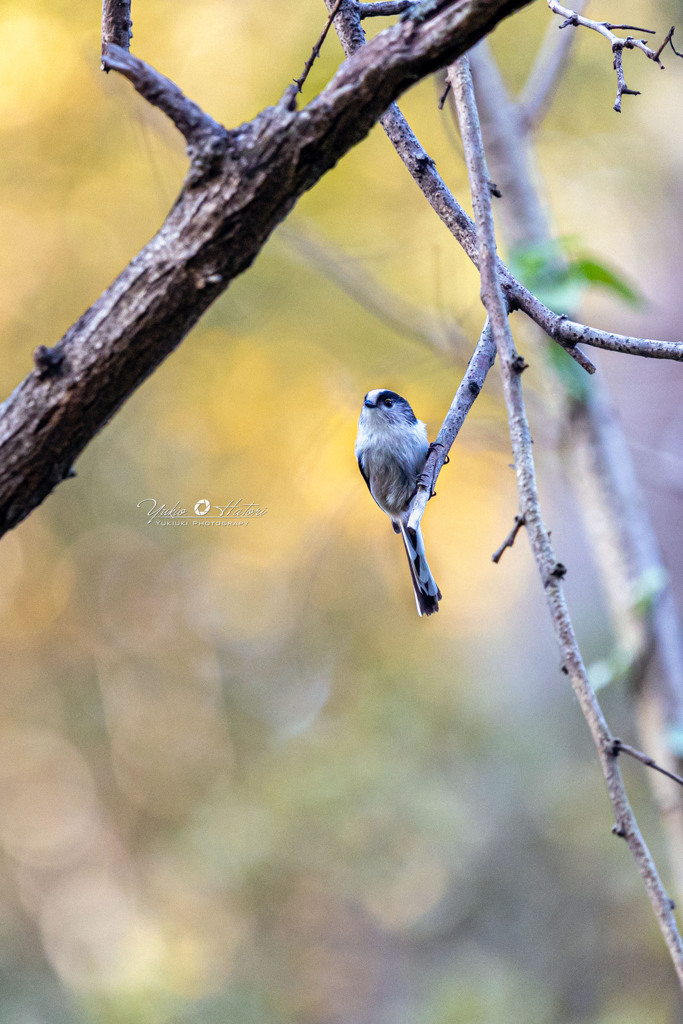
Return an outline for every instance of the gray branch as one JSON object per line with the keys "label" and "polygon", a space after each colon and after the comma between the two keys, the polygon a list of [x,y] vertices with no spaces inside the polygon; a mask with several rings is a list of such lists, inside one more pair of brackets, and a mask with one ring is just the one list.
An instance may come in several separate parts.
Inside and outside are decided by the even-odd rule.
{"label": "gray branch", "polygon": [[496,247],[488,175],[468,60],[463,55],[449,72],[457,109],[470,181],[481,260],[482,300],[488,311],[499,357],[519,494],[519,515],[523,520],[542,582],[564,666],[596,745],[616,821],[614,832],[625,839],[640,873],[660,928],[670,952],[679,980],[683,986],[683,945],[673,912],[672,903],[665,890],[631,808],[617,762],[618,747],[610,731],[587,675],[566,603],[561,582],[567,570],[556,559],[542,515],[537,491],[531,438],[522,393],[520,367],[515,352],[495,253]]}
{"label": "gray branch", "polygon": [[419,480],[416,494],[411,504],[408,527],[416,530],[424,514],[428,502],[434,493],[433,488],[437,478],[447,459],[452,446],[474,402],[481,392],[487,375],[495,361],[496,349],[490,325],[487,320],[473,354],[435,441],[431,445],[427,460]]}
{"label": "gray branch", "polygon": [[392,16],[401,14],[414,6],[416,0],[375,0],[375,2],[362,2],[358,1],[356,5],[357,11],[360,18],[383,16]]}
{"label": "gray branch", "polygon": [[[680,729],[683,723],[683,637],[672,590],[634,472],[628,446],[604,388],[596,381],[566,403],[563,431],[571,456],[570,467],[612,615],[622,665],[637,701],[639,724],[645,749],[657,753],[657,760],[680,774],[681,764],[668,740],[669,730]],[[496,180],[509,182],[505,195],[507,201],[521,190],[527,199],[525,203],[513,202],[503,223],[517,243],[539,242],[547,246],[552,240],[551,228],[539,194],[527,188],[535,162],[530,134],[509,132],[509,124],[520,119],[485,40],[471,51],[471,64],[488,153]],[[683,891],[683,870],[680,854],[683,831],[683,795],[666,786],[658,775],[650,777],[661,813],[679,893]],[[659,590],[645,608],[634,600],[639,587],[647,579],[659,581]],[[623,337],[608,335],[615,350],[634,351]],[[654,352],[663,354],[666,344],[656,342]],[[673,346],[672,356],[680,358],[680,346]],[[513,181],[517,174],[524,179],[520,184]],[[641,338],[639,352],[648,343]]]}
{"label": "gray branch", "polygon": [[[583,325],[575,325],[548,308],[514,277],[503,263],[498,261],[502,284],[511,309],[520,309],[585,369],[591,373],[596,370],[588,357],[575,346],[581,343],[647,357],[683,360],[683,344],[616,335]],[[454,197],[437,171],[433,160],[422,146],[398,107],[394,102],[379,121],[400,158],[431,206],[474,264],[479,267],[476,232],[472,220]],[[365,37],[352,0],[345,0],[335,21],[335,26],[347,57],[354,54],[364,45]],[[332,0],[326,0],[327,7],[332,7]]]}
{"label": "gray branch", "polygon": [[131,0],[103,0],[102,9],[102,51],[103,57],[109,45],[115,45],[126,50],[129,49],[132,35]]}

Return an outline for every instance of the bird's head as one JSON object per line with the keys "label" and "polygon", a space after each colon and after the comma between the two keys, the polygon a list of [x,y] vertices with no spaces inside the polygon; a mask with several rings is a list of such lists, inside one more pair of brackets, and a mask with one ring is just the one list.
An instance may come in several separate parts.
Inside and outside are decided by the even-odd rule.
{"label": "bird's head", "polygon": [[374,389],[366,394],[361,412],[362,416],[372,420],[377,423],[394,424],[402,423],[415,424],[417,420],[409,403],[402,397],[393,391],[385,389]]}

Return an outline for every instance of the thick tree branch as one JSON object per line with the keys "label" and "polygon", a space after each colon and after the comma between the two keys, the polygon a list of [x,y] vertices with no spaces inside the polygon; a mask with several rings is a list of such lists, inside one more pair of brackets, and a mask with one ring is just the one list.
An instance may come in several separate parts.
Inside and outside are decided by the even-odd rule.
{"label": "thick tree branch", "polygon": [[683,946],[673,913],[672,904],[664,889],[652,858],[640,832],[628,799],[617,763],[617,749],[587,676],[564,596],[561,580],[566,571],[556,560],[541,513],[536,484],[531,438],[525,410],[520,377],[495,255],[495,237],[486,164],[468,62],[465,55],[449,73],[456,103],[472,192],[481,259],[482,298],[490,317],[500,363],[520,500],[519,515],[523,517],[533,553],[543,584],[563,662],[596,745],[616,820],[615,832],[626,840],[642,877],[656,917],[672,957],[679,980],[683,985]]}
{"label": "thick tree branch", "polygon": [[128,396],[180,342],[214,299],[252,262],[274,227],[288,214],[300,196],[367,134],[389,104],[413,83],[465,51],[506,16],[531,0],[454,0],[421,24],[405,21],[390,26],[344,64],[321,94],[298,113],[291,87],[279,105],[264,110],[254,120],[229,133],[219,128],[160,74],[109,43],[106,60],[129,77],[140,93],[167,113],[189,141],[192,163],[182,191],[159,232],[52,350],[41,346],[34,370],[0,408],[0,534],[20,522],[61,481],[72,474],[72,462]]}

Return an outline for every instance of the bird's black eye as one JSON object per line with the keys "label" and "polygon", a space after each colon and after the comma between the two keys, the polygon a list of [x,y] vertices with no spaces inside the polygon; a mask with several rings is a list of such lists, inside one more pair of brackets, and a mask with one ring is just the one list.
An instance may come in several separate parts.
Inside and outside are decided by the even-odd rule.
{"label": "bird's black eye", "polygon": [[390,408],[393,404],[393,400],[390,398],[385,398],[382,403],[386,406],[384,407]]}

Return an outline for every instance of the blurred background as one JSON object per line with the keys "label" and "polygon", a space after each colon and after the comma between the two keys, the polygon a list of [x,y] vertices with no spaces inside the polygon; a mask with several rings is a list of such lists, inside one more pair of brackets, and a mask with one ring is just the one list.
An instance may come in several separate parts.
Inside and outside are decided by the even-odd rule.
{"label": "blurred background", "polygon": [[[352,455],[358,412],[366,390],[385,386],[404,394],[435,437],[483,323],[477,277],[377,128],[302,200],[259,257],[77,461],[77,473],[0,544],[0,1023],[179,1024],[617,1024],[669,1024],[683,1018],[674,972],[628,849],[611,835],[612,816],[595,752],[560,662],[524,534],[496,567],[491,561],[518,508],[505,416],[495,368],[462,431],[423,523],[430,562],[444,596],[438,617],[418,619],[401,544],[368,494]],[[156,231],[181,186],[186,164],[181,137],[122,80],[99,72],[99,6],[51,0],[0,1],[0,391],[6,396],[31,369],[34,348],[53,344]],[[580,308],[584,321],[617,332],[679,340],[683,334],[683,136],[680,131],[683,64],[667,52],[664,74],[638,54],[625,54],[626,82],[643,93],[614,114],[615,77],[607,44],[585,30],[536,141],[542,192],[557,234],[606,264],[641,296],[635,305],[604,289],[589,289]],[[320,0],[284,6],[276,0],[135,0],[133,48],[228,127],[251,118],[299,75],[327,16]],[[681,365],[608,354],[596,361],[618,407],[678,598],[683,597]],[[591,552],[568,479],[541,353],[524,374],[545,518],[567,574],[567,596],[587,663],[608,657],[614,642]],[[403,109],[455,195],[469,210],[462,153],[451,111],[436,109],[442,81],[428,80],[404,97]],[[498,28],[491,44],[512,91],[520,89],[552,16],[539,2]],[[220,527],[147,523],[145,498],[168,505],[256,503],[266,514]],[[638,817],[669,887],[673,874],[644,770],[635,763],[622,766]],[[679,2],[593,2],[588,14],[666,31],[681,14]],[[616,683],[600,693],[613,733],[636,743],[629,693]],[[324,86],[342,57],[333,31],[305,88],[304,101]],[[520,314],[513,323],[522,352],[529,346]]]}

